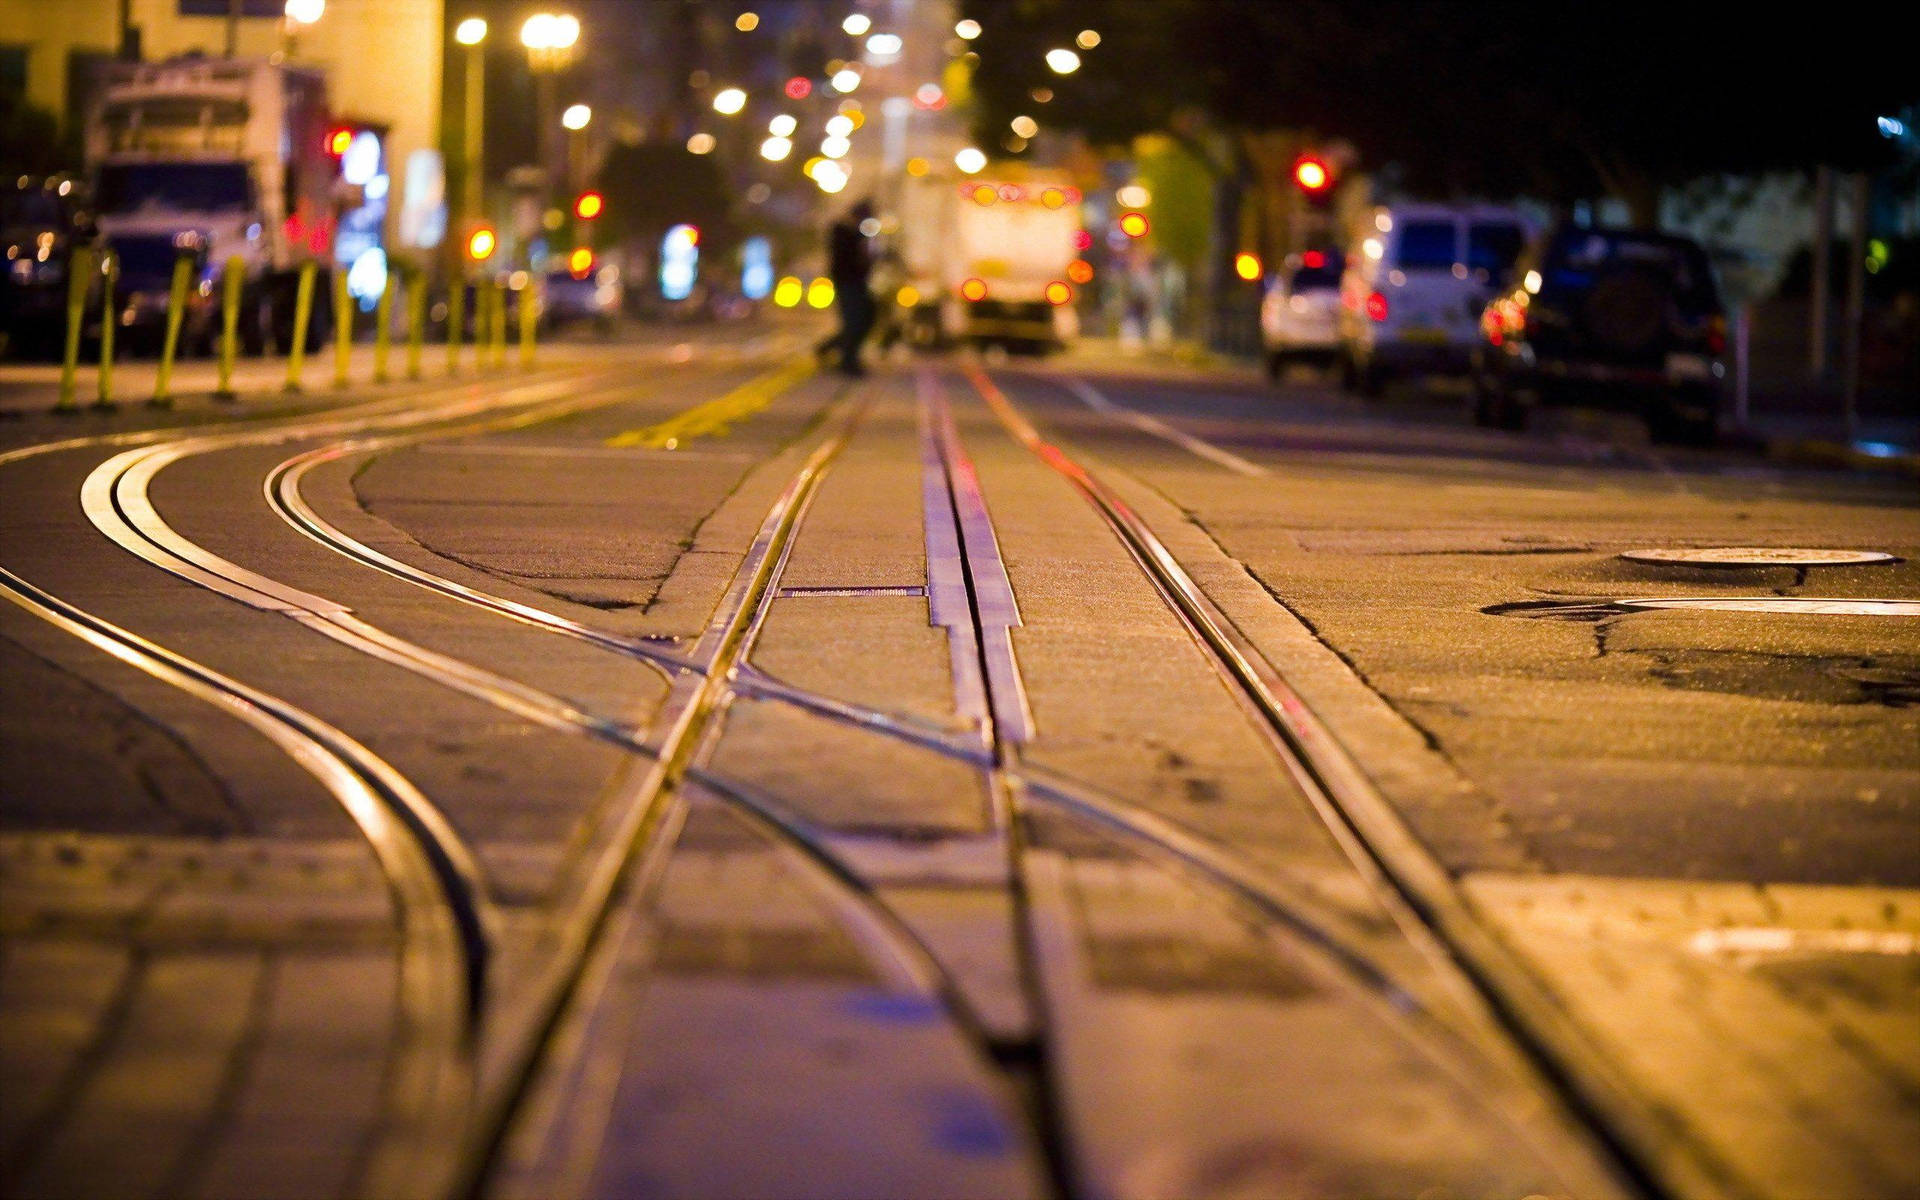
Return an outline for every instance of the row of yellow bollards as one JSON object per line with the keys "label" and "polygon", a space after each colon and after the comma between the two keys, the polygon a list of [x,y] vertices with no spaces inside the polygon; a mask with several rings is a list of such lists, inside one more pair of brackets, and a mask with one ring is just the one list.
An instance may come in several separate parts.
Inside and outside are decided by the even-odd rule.
{"label": "row of yellow bollards", "polygon": [[[89,247],[75,248],[70,269],[64,354],[56,412],[77,410],[77,378],[86,302],[96,273],[102,285],[100,353],[95,408],[112,408],[119,258],[109,249],[97,258]],[[421,379],[428,295],[419,270],[391,271],[376,304],[372,383],[389,383],[394,296],[405,275],[405,378]],[[474,368],[505,368],[507,358],[507,286],[494,279],[475,284]],[[245,272],[245,262],[237,256],[227,260],[222,279],[215,398],[237,400],[233,386]],[[170,406],[172,377],[193,277],[193,255],[179,255],[171,277],[166,322],[151,405]],[[299,267],[284,392],[300,392],[319,266],[310,260]],[[334,338],[333,387],[350,386],[353,304],[344,270],[330,275]],[[458,373],[464,336],[466,287],[457,285],[448,291],[446,372]],[[534,367],[538,304],[530,283],[518,308],[519,369]]]}

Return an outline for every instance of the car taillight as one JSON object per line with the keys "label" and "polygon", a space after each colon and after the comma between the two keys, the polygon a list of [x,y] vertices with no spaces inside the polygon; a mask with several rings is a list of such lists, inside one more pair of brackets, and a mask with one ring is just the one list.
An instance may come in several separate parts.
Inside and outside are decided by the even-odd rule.
{"label": "car taillight", "polygon": [[1367,296],[1364,303],[1365,311],[1368,317],[1375,322],[1384,322],[1389,316],[1389,306],[1387,298],[1380,291],[1374,291]]}
{"label": "car taillight", "polygon": [[982,279],[970,278],[963,282],[960,287],[960,293],[966,300],[978,302],[987,296],[987,286]]}
{"label": "car taillight", "polygon": [[1724,316],[1712,316],[1706,324],[1705,333],[1706,346],[1709,353],[1717,356],[1725,352],[1727,341],[1727,326]]}

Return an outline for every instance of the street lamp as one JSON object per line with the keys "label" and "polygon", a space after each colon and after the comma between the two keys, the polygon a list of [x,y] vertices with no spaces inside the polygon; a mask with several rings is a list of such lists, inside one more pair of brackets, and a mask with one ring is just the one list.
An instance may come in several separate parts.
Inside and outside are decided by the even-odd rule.
{"label": "street lamp", "polygon": [[295,52],[298,35],[303,27],[317,23],[325,13],[325,0],[286,0],[283,11],[284,15],[282,30],[282,55],[290,59]]}
{"label": "street lamp", "polygon": [[462,217],[467,221],[478,220],[483,206],[482,174],[483,170],[484,44],[489,24],[481,17],[469,17],[459,22],[454,31],[455,42],[467,49],[463,66],[465,88],[464,105]]}
{"label": "street lamp", "polygon": [[555,90],[557,73],[571,63],[574,48],[580,36],[580,22],[573,15],[542,12],[529,16],[521,26],[520,39],[528,54],[530,67],[535,77],[538,150],[541,166],[550,182],[554,176],[554,160]]}

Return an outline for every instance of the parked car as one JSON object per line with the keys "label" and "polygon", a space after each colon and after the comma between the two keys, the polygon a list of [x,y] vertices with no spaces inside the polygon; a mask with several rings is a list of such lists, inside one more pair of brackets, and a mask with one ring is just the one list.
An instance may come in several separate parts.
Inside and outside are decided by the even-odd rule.
{"label": "parked car", "polygon": [[4,273],[0,278],[0,340],[9,354],[52,358],[60,356],[65,331],[69,264],[74,247],[88,245],[95,235],[79,183],[66,176],[39,177],[23,176],[0,188],[0,251],[5,254]]}
{"label": "parked car", "polygon": [[543,279],[542,324],[550,329],[589,320],[599,332],[607,332],[620,313],[624,298],[624,285],[619,267],[613,264],[602,264],[588,271],[554,270],[547,272]]}
{"label": "parked car", "polygon": [[1376,395],[1391,377],[1467,373],[1480,315],[1488,299],[1506,284],[1515,259],[1532,230],[1519,212],[1501,207],[1410,204],[1376,209],[1372,229],[1348,254],[1342,280],[1339,325],[1342,380],[1350,389]]}
{"label": "parked car", "polygon": [[1310,250],[1287,257],[1281,271],[1270,280],[1260,310],[1262,346],[1269,377],[1277,381],[1291,362],[1330,364],[1336,360],[1339,348],[1338,316],[1340,309],[1341,254],[1330,250]]}
{"label": "parked car", "polygon": [[1654,440],[1704,444],[1714,439],[1722,403],[1727,329],[1724,307],[1705,250],[1692,239],[1650,232],[1564,228],[1541,240],[1517,261],[1515,284],[1483,310],[1480,343],[1474,355],[1475,416],[1482,424],[1520,428],[1532,404],[1595,403],[1642,413]]}

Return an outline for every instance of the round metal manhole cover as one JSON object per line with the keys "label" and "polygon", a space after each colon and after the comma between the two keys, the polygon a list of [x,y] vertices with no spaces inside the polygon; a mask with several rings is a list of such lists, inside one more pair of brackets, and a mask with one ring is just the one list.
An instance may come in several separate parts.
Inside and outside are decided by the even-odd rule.
{"label": "round metal manhole cover", "polygon": [[1716,547],[1712,548],[1661,548],[1639,549],[1623,552],[1619,557],[1632,561],[1651,564],[1720,567],[1808,567],[1812,566],[1878,564],[1897,562],[1899,557],[1882,551],[1791,547]]}

